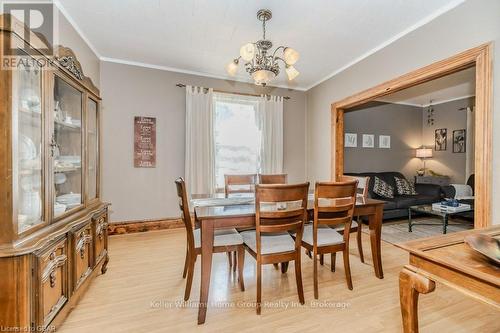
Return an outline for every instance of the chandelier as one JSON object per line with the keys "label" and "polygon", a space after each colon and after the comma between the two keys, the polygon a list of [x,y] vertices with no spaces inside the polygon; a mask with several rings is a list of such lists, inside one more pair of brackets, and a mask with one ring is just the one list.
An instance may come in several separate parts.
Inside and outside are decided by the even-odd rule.
{"label": "chandelier", "polygon": [[290,47],[282,46],[277,47],[274,51],[270,51],[273,46],[271,41],[266,39],[266,22],[272,18],[272,11],[266,9],[262,9],[257,12],[257,17],[262,23],[263,35],[262,39],[256,42],[243,45],[240,50],[240,56],[231,61],[226,67],[226,70],[230,76],[235,76],[238,70],[240,59],[244,61],[245,68],[249,75],[251,75],[256,85],[266,86],[272,80],[280,73],[279,60],[284,63],[287,76],[290,81],[297,77],[300,73],[292,66],[299,60],[299,53]]}

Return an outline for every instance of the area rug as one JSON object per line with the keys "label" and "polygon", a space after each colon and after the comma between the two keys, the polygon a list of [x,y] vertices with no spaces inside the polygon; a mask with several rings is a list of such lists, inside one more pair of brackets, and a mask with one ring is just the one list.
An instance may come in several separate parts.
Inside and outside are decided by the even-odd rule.
{"label": "area rug", "polygon": [[[388,222],[384,222],[382,226],[382,231],[381,240],[394,244],[437,235],[442,235],[443,229],[441,220],[429,217],[422,217],[413,219],[412,233],[408,231],[408,223],[407,219]],[[455,221],[449,221],[447,229],[447,233],[451,233],[461,231],[473,229],[473,223],[467,221],[457,220]],[[368,228],[364,227],[362,232],[368,232]],[[418,225],[418,223],[433,224],[431,225]]]}

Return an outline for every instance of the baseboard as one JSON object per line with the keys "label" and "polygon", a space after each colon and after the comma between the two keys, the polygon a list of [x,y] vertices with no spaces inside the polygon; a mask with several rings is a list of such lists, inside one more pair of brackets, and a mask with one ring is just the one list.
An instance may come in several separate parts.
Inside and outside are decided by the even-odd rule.
{"label": "baseboard", "polygon": [[131,221],[113,222],[108,224],[108,235],[116,235],[132,233],[152,231],[155,230],[182,228],[184,227],[182,220],[178,218],[166,218],[168,219],[148,220],[139,220]]}

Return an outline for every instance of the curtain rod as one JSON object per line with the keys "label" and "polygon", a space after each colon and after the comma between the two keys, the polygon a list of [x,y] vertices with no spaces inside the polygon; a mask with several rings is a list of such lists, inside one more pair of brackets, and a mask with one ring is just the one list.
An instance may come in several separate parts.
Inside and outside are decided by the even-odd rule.
{"label": "curtain rod", "polygon": [[[213,89],[214,92],[223,93],[234,94],[248,96],[260,97],[261,95],[246,93],[240,93],[228,91],[218,90]],[[176,86],[179,87],[183,88],[187,86],[185,84],[177,83]],[[284,100],[288,100],[291,98],[288,96],[282,96]],[[205,88],[203,89],[208,90],[208,88]],[[263,94],[266,95],[270,95],[268,94]]]}

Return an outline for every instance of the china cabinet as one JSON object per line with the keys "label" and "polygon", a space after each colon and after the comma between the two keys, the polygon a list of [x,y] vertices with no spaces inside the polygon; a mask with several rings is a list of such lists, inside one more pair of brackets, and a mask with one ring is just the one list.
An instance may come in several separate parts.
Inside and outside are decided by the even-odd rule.
{"label": "china cabinet", "polygon": [[68,48],[60,46],[44,52],[39,51],[44,44],[44,39],[28,30],[23,24],[7,15],[0,15],[1,66],[0,71],[0,291],[0,328],[12,331],[48,331],[57,326],[74,306],[92,279],[100,273],[105,273],[108,260],[107,243],[108,204],[100,201],[99,170],[99,124],[100,102],[99,91],[84,74],[75,54]]}

